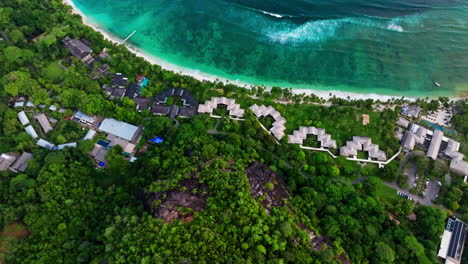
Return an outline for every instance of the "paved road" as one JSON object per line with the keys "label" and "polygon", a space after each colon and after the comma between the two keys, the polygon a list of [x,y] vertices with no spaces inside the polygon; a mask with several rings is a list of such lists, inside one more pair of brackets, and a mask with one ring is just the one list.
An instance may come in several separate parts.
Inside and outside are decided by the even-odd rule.
{"label": "paved road", "polygon": [[361,177],[357,179],[352,181],[352,184],[356,184],[367,180],[369,178],[367,177]]}
{"label": "paved road", "polygon": [[67,71],[69,69],[63,65],[62,60],[60,60],[59,59],[58,64],[63,70]]}
{"label": "paved road", "polygon": [[227,134],[227,132],[219,131],[217,129],[220,123],[220,119],[216,119],[216,124],[214,128],[215,129],[207,130],[207,133],[212,134]]}
{"label": "paved road", "polygon": [[422,198],[417,195],[411,194],[408,190],[398,187],[398,186],[395,182],[391,183],[387,182],[382,182],[386,185],[392,188],[401,192],[402,193],[406,194],[410,197],[415,201],[423,205],[433,206],[437,206],[432,202],[431,197],[427,196],[424,198]]}

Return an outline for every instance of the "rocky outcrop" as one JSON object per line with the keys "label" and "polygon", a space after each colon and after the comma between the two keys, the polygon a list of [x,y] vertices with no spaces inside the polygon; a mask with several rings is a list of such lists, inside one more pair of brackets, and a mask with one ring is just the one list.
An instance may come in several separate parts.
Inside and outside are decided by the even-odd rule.
{"label": "rocky outcrop", "polygon": [[290,196],[287,190],[283,181],[279,178],[278,174],[270,169],[265,165],[258,162],[254,162],[247,168],[246,173],[249,180],[251,193],[252,197],[261,203],[263,207],[269,211],[273,206],[281,206],[284,204],[284,200],[289,200]]}
{"label": "rocky outcrop", "polygon": [[193,218],[193,213],[201,211],[206,207],[206,199],[207,193],[205,185],[199,184],[198,180],[194,178],[191,178],[180,181],[179,185],[184,189],[183,191],[175,190],[156,192],[144,192],[140,193],[139,197],[142,201],[146,210],[155,218],[163,219],[165,222],[169,223],[176,219],[182,219],[186,223],[190,222]]}

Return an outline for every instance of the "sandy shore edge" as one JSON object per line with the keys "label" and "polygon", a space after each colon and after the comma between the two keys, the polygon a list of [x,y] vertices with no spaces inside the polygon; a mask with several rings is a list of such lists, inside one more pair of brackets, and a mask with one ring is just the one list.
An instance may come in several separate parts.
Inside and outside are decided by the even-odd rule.
{"label": "sandy shore edge", "polygon": [[[242,87],[250,88],[255,85],[239,81],[240,80],[231,80],[224,78],[204,73],[197,70],[185,68],[168,62],[146,53],[127,43],[126,46],[129,50],[138,56],[143,58],[149,62],[160,66],[164,69],[184,75],[190,76],[201,81],[205,80],[214,82],[215,81],[222,81],[220,82],[235,84]],[[335,90],[330,90],[326,91],[322,90],[304,89],[292,88],[292,92],[296,94],[314,94],[324,99],[328,99],[334,96],[340,98],[349,99],[369,99],[385,101],[395,98],[401,98],[403,96],[398,96],[382,95],[373,93],[365,94],[351,92],[347,92]],[[101,33],[105,39],[118,44],[123,40],[113,35],[105,30],[97,23],[86,16],[75,5],[72,0],[63,0],[64,3],[72,8],[72,12],[81,16],[84,24]],[[405,97],[405,99],[413,101],[417,98]]]}

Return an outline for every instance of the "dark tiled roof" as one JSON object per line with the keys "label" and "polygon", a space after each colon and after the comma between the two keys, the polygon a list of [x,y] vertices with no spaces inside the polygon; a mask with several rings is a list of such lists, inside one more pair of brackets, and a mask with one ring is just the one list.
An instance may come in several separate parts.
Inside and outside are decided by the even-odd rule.
{"label": "dark tiled roof", "polygon": [[99,72],[100,72],[105,76],[106,76],[110,75],[109,68],[110,68],[108,64],[104,64],[102,65],[98,68]]}
{"label": "dark tiled roof", "polygon": [[166,105],[154,104],[153,105],[150,110],[153,114],[157,114],[166,115],[168,112],[169,108],[170,107]]}
{"label": "dark tiled roof", "polygon": [[173,119],[174,118],[178,115],[179,111],[179,107],[177,105],[173,105],[169,107],[169,111],[168,113],[169,117]]}
{"label": "dark tiled roof", "polygon": [[121,88],[125,88],[126,85],[128,81],[128,78],[124,75],[121,73],[116,73],[113,78],[112,81],[112,85],[115,89],[117,87]]}
{"label": "dark tiled roof", "polygon": [[126,91],[126,89],[114,88],[113,90],[112,88],[111,96],[115,96],[113,97],[117,98],[121,99],[124,95]]}
{"label": "dark tiled roof", "polygon": [[82,59],[92,53],[92,50],[85,44],[81,41],[76,39],[65,38],[65,39],[61,41],[64,43],[65,47],[71,51],[72,55],[80,59]]}
{"label": "dark tiled roof", "polygon": [[102,88],[109,96],[111,94],[113,89],[112,88],[112,87],[106,84],[104,84]]}
{"label": "dark tiled roof", "polygon": [[169,88],[156,95],[155,98],[155,102],[159,103],[165,101],[166,98],[172,96],[177,96],[181,97],[181,99],[185,101],[186,104],[195,107],[198,105],[198,100],[193,96],[189,90],[180,88]]}
{"label": "dark tiled roof", "polygon": [[184,117],[189,117],[197,114],[197,110],[198,109],[194,108],[182,107],[184,108],[180,108],[179,111],[178,115]]}
{"label": "dark tiled roof", "polygon": [[136,96],[138,89],[138,85],[135,83],[130,83],[130,84],[125,93],[125,97],[130,97],[128,98],[132,99]]}
{"label": "dark tiled roof", "polygon": [[138,96],[133,99],[135,101],[138,110],[143,110],[148,109],[152,99]]}
{"label": "dark tiled roof", "polygon": [[[152,108],[152,113],[163,114],[167,114],[170,118],[174,118],[179,115],[181,116],[188,117],[196,114],[197,112],[198,100],[191,94],[189,90],[180,88],[168,88],[163,91],[154,97],[154,104]],[[176,105],[168,106],[164,105],[164,102],[166,102],[168,97],[172,96],[179,96],[184,103],[184,107],[180,107]]]}

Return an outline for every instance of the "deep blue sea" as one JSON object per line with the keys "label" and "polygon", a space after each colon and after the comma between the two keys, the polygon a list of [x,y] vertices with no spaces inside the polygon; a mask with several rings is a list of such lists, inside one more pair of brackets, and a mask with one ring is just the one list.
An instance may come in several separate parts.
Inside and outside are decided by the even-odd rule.
{"label": "deep blue sea", "polygon": [[455,96],[468,94],[468,0],[459,1],[424,0],[222,0],[73,0],[77,7],[88,17],[114,35],[124,38],[134,30],[138,31],[130,40],[131,44],[148,53],[177,65],[226,78],[255,84],[278,85],[285,87],[367,93],[422,97],[442,95]]}

